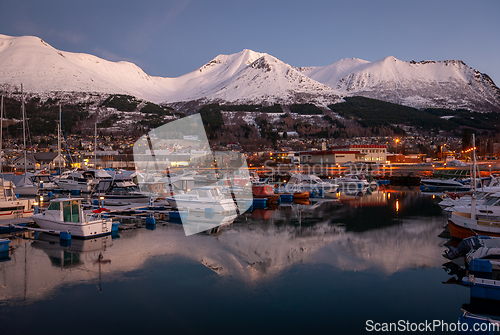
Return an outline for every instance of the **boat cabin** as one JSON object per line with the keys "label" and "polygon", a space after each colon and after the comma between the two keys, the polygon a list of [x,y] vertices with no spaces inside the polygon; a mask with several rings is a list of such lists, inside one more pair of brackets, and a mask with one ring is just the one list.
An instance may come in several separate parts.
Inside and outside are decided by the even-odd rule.
{"label": "boat cabin", "polygon": [[6,179],[0,179],[0,201],[13,201],[17,200],[13,191],[15,187],[13,183],[13,182],[5,180]]}
{"label": "boat cabin", "polygon": [[83,215],[81,204],[82,198],[61,198],[51,200],[48,209],[43,213],[47,214],[51,214],[56,220],[67,222],[73,222],[77,223],[82,221]]}
{"label": "boat cabin", "polygon": [[41,184],[46,183],[50,183],[54,181],[54,179],[51,175],[47,174],[38,174],[30,177],[30,179],[33,183],[38,185]]}
{"label": "boat cabin", "polygon": [[100,180],[96,191],[97,193],[116,194],[118,195],[127,194],[131,192],[140,192],[139,187],[131,180]]}

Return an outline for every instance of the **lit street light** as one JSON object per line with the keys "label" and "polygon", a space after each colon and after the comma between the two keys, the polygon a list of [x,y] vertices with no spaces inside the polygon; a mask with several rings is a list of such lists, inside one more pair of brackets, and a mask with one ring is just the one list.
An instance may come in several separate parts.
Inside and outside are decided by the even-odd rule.
{"label": "lit street light", "polygon": [[397,161],[395,162],[398,162],[398,152],[397,147],[400,140],[398,139],[395,140],[396,144],[396,159]]}

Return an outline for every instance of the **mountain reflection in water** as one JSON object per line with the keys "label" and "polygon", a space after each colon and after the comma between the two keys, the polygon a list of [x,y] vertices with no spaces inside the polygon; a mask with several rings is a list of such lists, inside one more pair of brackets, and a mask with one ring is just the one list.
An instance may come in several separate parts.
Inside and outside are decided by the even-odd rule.
{"label": "mountain reflection in water", "polygon": [[[73,239],[69,247],[60,246],[58,238],[41,234],[37,240],[21,240],[10,260],[0,264],[0,303],[46,299],[59,287],[84,283],[109,282],[131,279],[135,270],[141,269],[151,258],[161,256],[178,257],[202,264],[221,277],[229,276],[248,283],[257,283],[279,275],[296,264],[321,264],[345,271],[377,271],[386,275],[411,268],[440,268],[442,263],[442,248],[438,236],[446,222],[446,218],[438,211],[439,207],[432,199],[412,190],[394,191],[376,191],[362,200],[355,198],[341,202],[321,199],[308,205],[284,204],[276,209],[259,210],[239,216],[232,225],[222,227],[218,234],[199,234],[186,237],[182,226],[172,224],[160,225],[154,230],[139,229],[120,232],[120,239],[113,239],[109,236],[85,241]],[[396,211],[395,202],[401,205]]]}

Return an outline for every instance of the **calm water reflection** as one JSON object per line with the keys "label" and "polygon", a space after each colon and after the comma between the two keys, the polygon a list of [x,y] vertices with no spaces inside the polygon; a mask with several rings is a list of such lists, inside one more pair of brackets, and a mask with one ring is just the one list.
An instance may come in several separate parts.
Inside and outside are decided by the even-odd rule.
{"label": "calm water reflection", "polygon": [[41,234],[37,240],[14,239],[15,250],[10,260],[0,263],[0,323],[4,334],[107,333],[139,334],[151,333],[236,334],[273,333],[326,333],[353,334],[365,332],[365,322],[369,319],[379,322],[442,320],[456,323],[461,305],[469,300],[467,288],[441,284],[450,277],[442,268],[445,240],[438,237],[446,223],[446,217],[432,196],[420,194],[418,189],[405,189],[377,191],[370,195],[341,197],[341,201],[320,200],[309,205],[285,204],[276,209],[258,210],[239,217],[234,224],[223,228],[217,235],[199,234],[186,237],[181,226],[172,224],[160,225],[154,230],[139,229],[120,232],[120,239],[108,237],[85,241],[73,240],[70,247],[61,247],[57,238]]}

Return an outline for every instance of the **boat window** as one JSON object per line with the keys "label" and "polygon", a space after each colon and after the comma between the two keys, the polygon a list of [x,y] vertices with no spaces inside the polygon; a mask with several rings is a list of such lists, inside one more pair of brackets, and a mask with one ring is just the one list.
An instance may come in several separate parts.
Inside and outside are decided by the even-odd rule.
{"label": "boat window", "polygon": [[6,199],[8,199],[12,198],[13,194],[12,189],[5,189],[5,195]]}
{"label": "boat window", "polygon": [[50,203],[50,204],[48,208],[48,210],[60,210],[60,202],[54,202]]}
{"label": "boat window", "polygon": [[66,222],[71,222],[71,205],[70,201],[64,201],[63,204],[63,220]]}
{"label": "boat window", "polygon": [[219,196],[219,190],[216,188],[212,189],[210,191],[212,195],[214,198],[218,196]]}
{"label": "boat window", "polygon": [[485,205],[487,206],[491,206],[498,201],[499,198],[495,197],[492,197],[490,198],[485,201]]}
{"label": "boat window", "polygon": [[71,208],[72,214],[71,216],[72,222],[78,222],[80,221],[79,212],[78,200],[72,200],[71,203]]}
{"label": "boat window", "polygon": [[116,187],[112,189],[111,193],[114,194],[121,194],[125,193],[125,188],[120,187]]}
{"label": "boat window", "polygon": [[207,190],[198,190],[198,194],[200,198],[201,197],[205,198],[209,197]]}

